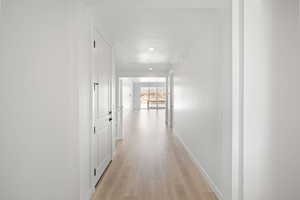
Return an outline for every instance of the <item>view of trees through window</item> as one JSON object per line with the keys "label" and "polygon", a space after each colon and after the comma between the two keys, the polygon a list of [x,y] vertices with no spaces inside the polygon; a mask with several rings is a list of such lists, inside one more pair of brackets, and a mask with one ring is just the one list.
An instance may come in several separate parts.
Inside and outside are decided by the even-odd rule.
{"label": "view of trees through window", "polygon": [[166,107],[166,92],[164,87],[141,87],[140,98],[141,108],[144,109],[165,109]]}

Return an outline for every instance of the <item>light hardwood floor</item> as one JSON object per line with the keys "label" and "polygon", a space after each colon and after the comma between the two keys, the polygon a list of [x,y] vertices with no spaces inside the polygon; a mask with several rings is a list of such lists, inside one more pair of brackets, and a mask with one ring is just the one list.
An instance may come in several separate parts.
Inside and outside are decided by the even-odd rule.
{"label": "light hardwood floor", "polygon": [[164,110],[157,111],[153,110],[150,111],[145,110],[129,113],[124,120],[124,140],[118,144],[117,151],[114,157],[113,161],[97,187],[93,200],[216,200],[214,193],[210,190],[205,180],[199,172],[180,143],[170,130],[167,129],[164,124]]}

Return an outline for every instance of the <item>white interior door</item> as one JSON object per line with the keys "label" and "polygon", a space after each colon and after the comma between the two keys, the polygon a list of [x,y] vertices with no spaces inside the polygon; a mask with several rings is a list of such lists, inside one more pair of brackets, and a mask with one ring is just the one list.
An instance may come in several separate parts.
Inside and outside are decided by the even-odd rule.
{"label": "white interior door", "polygon": [[93,56],[93,68],[92,72],[93,90],[93,124],[92,145],[92,180],[94,185],[96,185],[103,173],[106,168],[109,164],[112,159],[112,143],[111,106],[111,84],[112,54],[112,50],[110,46],[105,42],[99,34],[95,31],[94,37],[95,39],[94,43]]}

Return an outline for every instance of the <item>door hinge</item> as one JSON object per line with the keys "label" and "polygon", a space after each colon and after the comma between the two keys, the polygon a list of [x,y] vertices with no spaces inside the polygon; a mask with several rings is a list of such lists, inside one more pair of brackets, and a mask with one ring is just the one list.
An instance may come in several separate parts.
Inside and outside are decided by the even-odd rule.
{"label": "door hinge", "polygon": [[94,125],[93,129],[95,135],[96,132],[96,127]]}
{"label": "door hinge", "polygon": [[94,168],[94,176],[96,176],[96,168]]}
{"label": "door hinge", "polygon": [[94,82],[94,91],[96,91],[96,87],[100,85],[99,84],[98,82]]}
{"label": "door hinge", "polygon": [[96,48],[96,41],[94,39],[93,43],[93,47]]}

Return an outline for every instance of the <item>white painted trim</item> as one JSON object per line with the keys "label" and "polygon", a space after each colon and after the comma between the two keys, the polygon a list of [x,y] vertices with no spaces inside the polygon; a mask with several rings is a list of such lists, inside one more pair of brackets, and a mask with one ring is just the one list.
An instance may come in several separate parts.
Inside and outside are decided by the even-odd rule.
{"label": "white painted trim", "polygon": [[94,27],[91,21],[90,28],[90,37],[91,41],[90,42],[90,75],[90,103],[89,101],[90,109],[90,122],[89,141],[89,146],[90,144],[89,151],[89,162],[90,166],[89,181],[89,188],[90,186],[89,192],[91,192],[91,198],[92,196],[92,195],[95,191],[95,189],[92,182],[93,178],[93,144],[92,136],[93,137],[93,102],[93,87],[92,70],[93,66],[94,68],[93,53],[93,44],[92,42],[94,38]]}
{"label": "white painted trim", "polygon": [[112,154],[113,156],[116,150],[116,139],[118,132],[117,127],[118,129],[117,111],[117,95],[116,88],[117,90],[116,81],[116,77],[117,77],[116,73],[115,54],[115,50],[112,46],[112,61],[111,59],[112,64],[112,68],[111,87],[111,103],[112,119]]}
{"label": "white painted trim", "polygon": [[94,191],[96,191],[94,187],[92,188],[88,191],[87,198],[85,199],[90,200],[94,199],[92,198],[94,193],[96,192]]}
{"label": "white painted trim", "polygon": [[[93,152],[93,148],[94,124],[93,105],[93,86],[92,69],[90,72],[90,108],[91,118],[90,137],[90,188],[91,198],[92,196],[92,195],[95,191],[95,182],[93,182],[94,178],[94,167]],[[90,56],[91,62],[91,68],[93,68],[95,63],[94,62],[94,51],[93,42],[96,38],[96,34],[98,34],[103,41],[111,48],[111,53],[112,60],[113,62],[114,56],[114,49],[111,43],[107,40],[99,29],[92,23],[90,27],[91,43],[90,42],[91,48],[90,47],[91,58]],[[112,107],[112,98],[111,99],[110,97],[111,101],[110,103]],[[112,70],[113,68],[113,64],[115,63],[111,63],[112,65]],[[113,148],[111,157],[113,156]],[[112,96],[112,90],[111,92],[110,96],[111,94]],[[117,78],[116,74],[115,75]]]}
{"label": "white painted trim", "polygon": [[117,123],[117,131],[116,140],[121,139],[123,139],[123,98],[122,100],[123,94],[123,81],[119,78],[121,77],[116,76],[116,90],[117,94],[116,97],[117,101],[116,106],[116,111],[117,117],[116,115]]}
{"label": "white painted trim", "polygon": [[165,88],[166,98],[166,102],[165,117],[165,124],[168,128],[169,126],[169,95],[170,97],[169,92],[169,77],[168,75],[165,79]]}
{"label": "white painted trim", "polygon": [[105,43],[107,43],[107,45],[109,45],[113,50],[113,45],[105,38],[103,33],[100,31],[98,29],[95,25],[94,27],[94,31],[98,34],[99,34],[101,38],[102,38]]}
{"label": "white painted trim", "polygon": [[244,0],[232,0],[232,200],[243,200],[243,98],[244,68]]}
{"label": "white painted trim", "polygon": [[181,143],[188,154],[190,158],[199,170],[200,172],[204,177],[209,185],[211,190],[214,192],[218,199],[219,200],[223,200],[224,198],[222,193],[215,183],[214,182],[210,177],[206,171],[202,166],[198,160],[197,160],[195,156],[190,150],[179,135],[174,133],[174,134],[180,143]]}
{"label": "white painted trim", "polygon": [[174,126],[174,72],[175,71],[171,70],[170,69],[168,77],[170,80],[169,79],[170,86],[169,84],[170,94],[170,103],[169,108],[170,106],[169,110],[170,109],[169,113],[170,115],[168,120],[169,128],[173,128]]}

